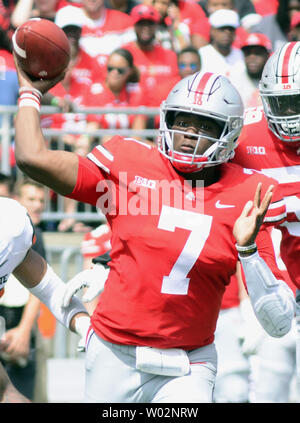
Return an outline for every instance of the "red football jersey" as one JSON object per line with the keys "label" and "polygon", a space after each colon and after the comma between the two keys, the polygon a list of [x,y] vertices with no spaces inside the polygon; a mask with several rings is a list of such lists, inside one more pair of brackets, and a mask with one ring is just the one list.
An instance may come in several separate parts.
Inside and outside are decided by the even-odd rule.
{"label": "red football jersey", "polygon": [[[162,348],[178,347],[189,350],[203,346],[212,342],[224,290],[236,268],[237,254],[233,232],[233,226],[247,201],[253,198],[258,182],[263,184],[263,195],[272,180],[257,172],[245,172],[243,168],[234,164],[225,164],[220,167],[221,176],[218,182],[204,189],[200,186],[192,188],[187,180],[177,174],[170,162],[155,147],[130,138],[116,136],[101,146],[97,146],[86,158],[78,157],[79,162],[77,183],[70,198],[96,205],[102,209],[112,229],[110,273],[100,300],[91,320],[95,332],[104,339],[117,344],[141,345]],[[281,277],[280,271],[276,268],[269,231],[264,226],[259,233],[256,240],[260,254],[266,261],[277,277]],[[281,199],[276,197],[276,192],[272,204],[272,216],[280,216],[284,210]]]}
{"label": "red football jersey", "polygon": [[233,162],[246,167],[259,170],[266,175],[275,179],[279,184],[285,199],[287,210],[287,220],[278,226],[282,233],[281,250],[281,256],[286,266],[292,280],[299,289],[300,287],[300,194],[300,149],[293,148],[289,147],[288,143],[281,142],[269,129],[262,107],[246,109],[245,116],[245,123],[239,141]]}
{"label": "red football jersey", "polygon": [[133,56],[135,66],[137,66],[140,72],[140,80],[141,84],[146,86],[147,89],[157,89],[161,83],[177,76],[178,74],[177,56],[175,52],[169,49],[164,49],[160,44],[155,44],[152,50],[141,50],[134,41],[123,46],[131,52]]}
{"label": "red football jersey", "polygon": [[226,287],[226,289],[223,296],[221,307],[221,309],[226,309],[235,307],[239,306],[240,303],[239,290],[238,282],[236,274],[235,274],[230,277],[230,282]]}

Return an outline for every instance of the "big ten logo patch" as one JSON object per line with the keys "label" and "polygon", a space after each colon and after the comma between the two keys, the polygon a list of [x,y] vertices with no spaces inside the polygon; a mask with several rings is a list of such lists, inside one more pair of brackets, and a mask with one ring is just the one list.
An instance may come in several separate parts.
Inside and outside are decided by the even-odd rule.
{"label": "big ten logo patch", "polygon": [[266,154],[265,147],[263,146],[246,146],[247,154],[260,155],[264,155]]}

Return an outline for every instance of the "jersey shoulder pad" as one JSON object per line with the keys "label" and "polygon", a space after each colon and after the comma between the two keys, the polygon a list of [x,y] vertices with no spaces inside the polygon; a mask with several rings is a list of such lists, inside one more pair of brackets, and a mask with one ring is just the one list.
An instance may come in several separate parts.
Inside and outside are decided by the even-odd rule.
{"label": "jersey shoulder pad", "polygon": [[143,155],[147,156],[153,147],[150,145],[133,138],[126,138],[119,136],[115,136],[103,145],[99,145],[94,148],[91,153],[86,156],[108,175],[114,170],[127,170],[133,161],[137,164],[137,157],[141,158]]}

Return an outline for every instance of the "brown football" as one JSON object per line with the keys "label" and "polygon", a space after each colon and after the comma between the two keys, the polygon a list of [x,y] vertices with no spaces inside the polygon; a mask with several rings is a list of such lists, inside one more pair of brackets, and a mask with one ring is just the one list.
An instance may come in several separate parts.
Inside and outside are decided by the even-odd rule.
{"label": "brown football", "polygon": [[18,27],[13,36],[13,48],[20,66],[26,73],[35,79],[50,79],[54,78],[63,72],[68,65],[70,58],[70,47],[68,39],[63,30],[54,23],[46,19],[33,18]]}

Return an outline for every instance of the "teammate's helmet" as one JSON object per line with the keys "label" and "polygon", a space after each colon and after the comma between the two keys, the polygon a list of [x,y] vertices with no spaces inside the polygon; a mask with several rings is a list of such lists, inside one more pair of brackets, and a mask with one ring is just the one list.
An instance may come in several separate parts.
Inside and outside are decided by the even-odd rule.
{"label": "teammate's helmet", "polygon": [[300,42],[289,42],[276,51],[270,57],[266,63],[263,71],[259,87],[260,94],[262,99],[264,111],[267,119],[270,130],[281,140],[287,142],[293,142],[300,141]]}
{"label": "teammate's helmet", "polygon": [[[160,110],[160,134],[158,142],[159,151],[170,160],[173,166],[180,171],[189,173],[198,171],[205,167],[217,165],[227,161],[232,157],[234,149],[236,145],[236,141],[241,131],[243,122],[243,104],[239,93],[226,77],[220,75],[207,72],[198,72],[179,81],[173,88],[166,99],[162,104]],[[204,135],[195,135],[197,142],[193,154],[186,154],[174,151],[174,133],[184,133],[184,130],[172,129],[173,122],[175,117],[178,112],[183,112],[195,114],[214,120],[221,128],[219,138],[204,137],[214,143],[205,151],[203,155],[196,155],[197,148]]]}

